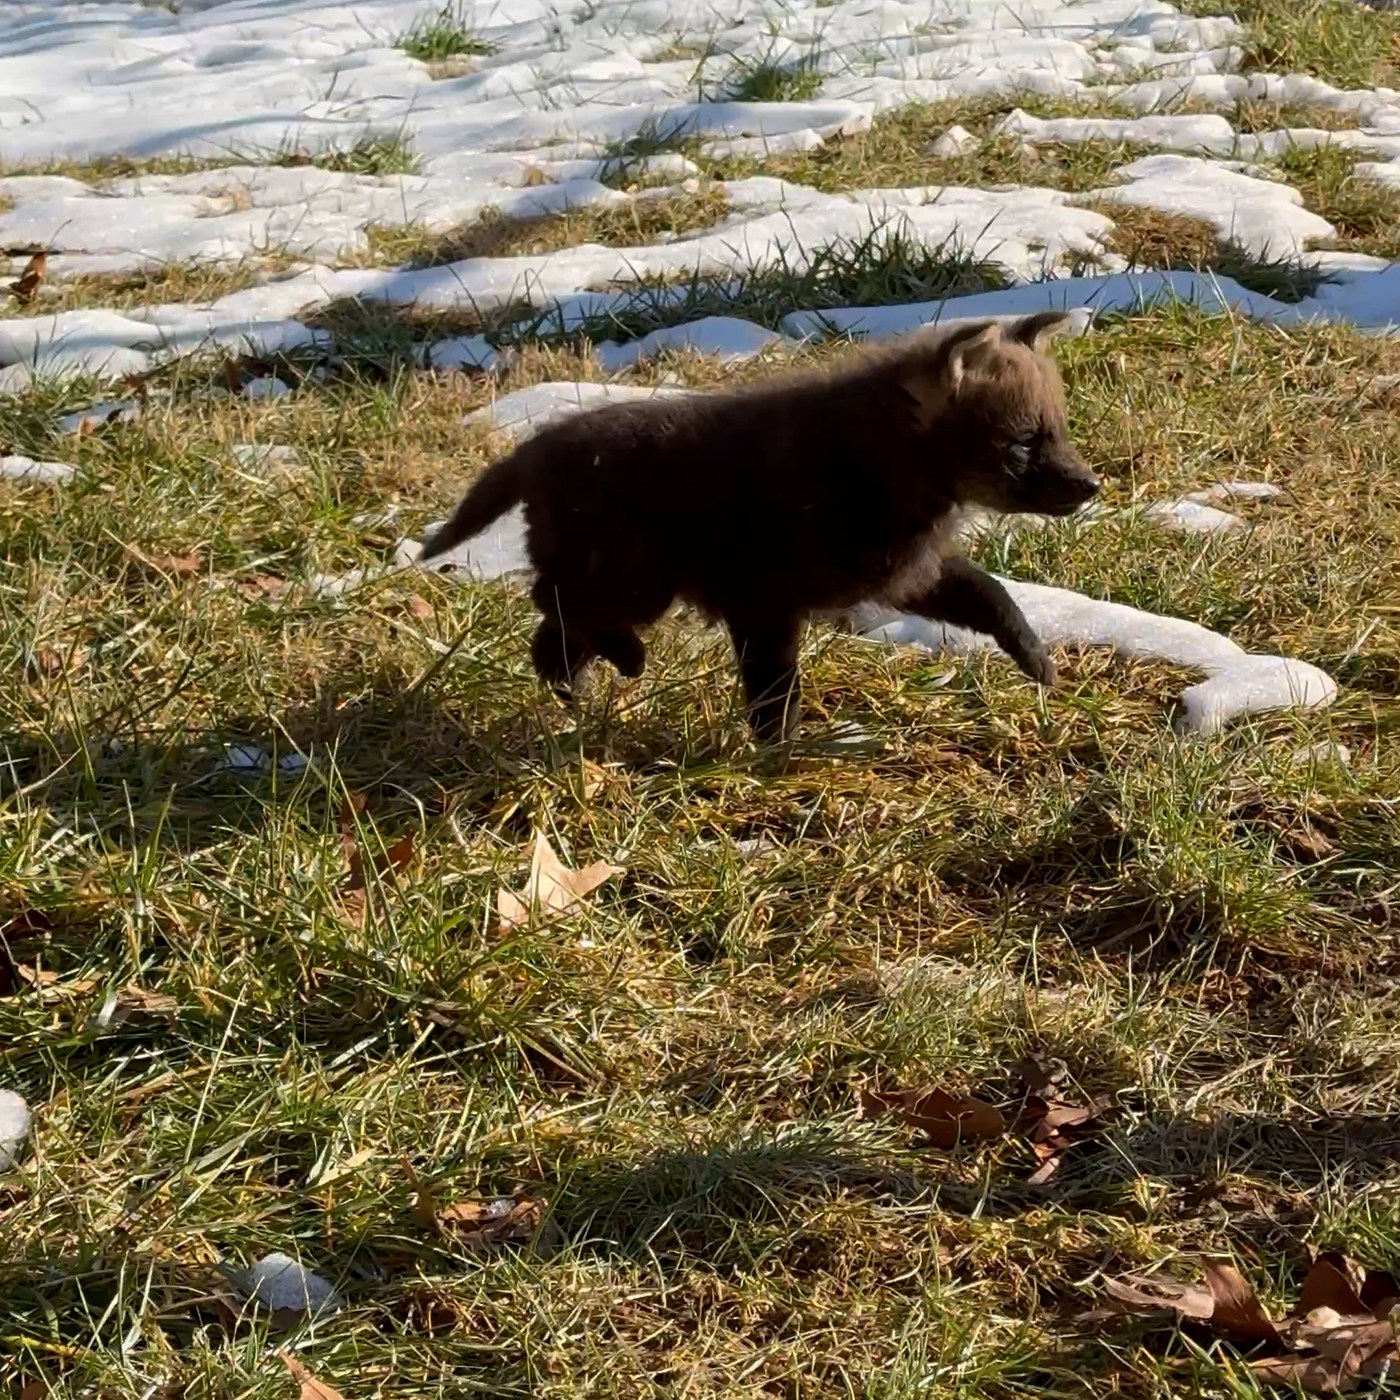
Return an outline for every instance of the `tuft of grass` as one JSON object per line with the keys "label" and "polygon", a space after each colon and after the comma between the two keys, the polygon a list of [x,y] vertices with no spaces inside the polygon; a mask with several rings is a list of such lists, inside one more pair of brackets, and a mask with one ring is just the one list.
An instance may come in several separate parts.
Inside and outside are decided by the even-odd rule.
{"label": "tuft of grass", "polygon": [[307,153],[297,148],[278,151],[268,163],[285,166],[311,165],[323,169],[349,174],[382,176],[417,173],[421,165],[408,137],[402,132],[387,133],[367,133],[348,147],[330,147]]}
{"label": "tuft of grass", "polygon": [[1400,191],[1357,175],[1355,169],[1363,154],[1329,145],[1307,150],[1295,146],[1280,155],[1276,163],[1285,178],[1302,194],[1305,206],[1329,220],[1338,231],[1330,246],[1392,259],[1400,258]]}
{"label": "tuft of grass", "polygon": [[205,303],[259,284],[267,275],[292,264],[292,259],[278,253],[230,265],[189,263],[165,264],[128,273],[86,275],[45,283],[43,296],[27,304],[0,300],[0,320],[95,307],[123,310],[174,302]]}
{"label": "tuft of grass", "polygon": [[[1063,685],[1040,694],[1002,661],[892,653],[814,628],[803,647],[809,737],[856,719],[886,747],[764,772],[746,744],[724,640],[681,614],[655,628],[647,678],[625,690],[604,673],[575,714],[558,708],[527,666],[534,611],[519,588],[400,574],[333,599],[294,586],[316,571],[380,565],[393,543],[361,517],[393,506],[415,536],[487,462],[493,443],[461,417],[527,383],[598,374],[565,351],[529,351],[497,385],[457,377],[311,383],[277,403],[208,399],[179,369],[140,422],[59,441],[51,423],[93,386],[0,399],[0,442],[81,466],[70,487],[0,484],[0,949],[36,977],[0,983],[0,1078],[35,1107],[35,1149],[1,1186],[4,1391],[42,1382],[58,1397],[289,1393],[274,1341],[347,1397],[391,1376],[394,1395],[649,1396],[664,1388],[736,1396],[1240,1395],[1238,1364],[1164,1326],[1075,1320],[1101,1300],[1100,1274],[1233,1258],[1271,1302],[1295,1289],[1312,1249],[1345,1249],[1375,1267],[1398,1268],[1395,871],[1400,864],[1399,416],[1377,381],[1400,372],[1400,346],[1335,327],[1270,328],[1176,309],[1119,321],[1060,347],[1075,431],[1117,506],[1244,476],[1285,486],[1245,538],[1178,538],[1131,519],[1028,530],[977,545],[988,566],[1208,623],[1249,648],[1316,660],[1344,685],[1332,711],[1261,718],[1195,743],[1170,736],[1166,710],[1185,677],[1171,667],[1062,651]],[[969,1091],[1014,1108],[1013,1067],[1030,1051],[1061,1059],[1075,1101],[1112,1097],[1100,1137],[1072,1151],[1047,1189],[1026,1185],[1035,1160],[1013,1138],[934,1151],[894,1121],[861,1118],[863,1087]],[[554,1247],[477,1251],[416,1221],[405,1159],[443,1207],[520,1190],[549,1199]],[[520,887],[536,825],[568,861],[625,865],[572,922],[499,934],[496,889]],[[277,1337],[267,1316],[222,1311],[224,1275],[278,1249],[339,1285],[340,1310]],[[414,836],[412,864],[360,913],[346,906],[342,810],[363,797],[353,840],[372,854]],[[232,741],[313,756],[305,776],[220,772]],[[235,461],[231,445],[289,444],[301,464],[273,480]],[[676,362],[691,387],[750,381],[773,367]],[[1332,740],[1351,748],[1351,764],[1292,762],[1296,749]],[[153,568],[133,553],[199,557],[192,573]],[[295,585],[278,601],[244,583],[270,574]]]}
{"label": "tuft of grass", "polygon": [[1260,134],[1279,129],[1349,130],[1358,128],[1362,122],[1357,111],[1306,103],[1280,103],[1246,99],[1237,103],[1227,114],[1237,131],[1243,134]]}
{"label": "tuft of grass", "polygon": [[723,84],[723,95],[727,100],[755,102],[798,102],[811,100],[819,94],[824,78],[821,68],[821,54],[813,49],[797,57],[780,62],[770,58],[739,60]]}
{"label": "tuft of grass", "polygon": [[632,247],[694,234],[724,219],[730,211],[722,190],[715,185],[694,191],[650,199],[645,195],[622,204],[585,206],[559,213],[519,219],[505,218],[492,209],[472,223],[445,233],[433,233],[418,225],[370,228],[371,263],[428,267],[470,258],[539,255],[586,243],[615,247]]}
{"label": "tuft of grass", "polygon": [[1310,74],[1341,88],[1400,87],[1400,15],[1389,9],[1372,9],[1348,0],[1204,0],[1188,0],[1181,8],[1196,15],[1230,15],[1248,28],[1243,70]]}
{"label": "tuft of grass", "polygon": [[[1147,151],[1126,143],[1090,142],[1028,146],[1019,139],[991,135],[998,119],[1018,106],[1038,116],[1105,115],[1102,109],[1021,95],[981,101],[958,100],[906,106],[878,116],[868,132],[830,140],[814,150],[763,158],[698,159],[716,179],[765,174],[830,192],[848,189],[932,185],[974,186],[1027,183],[1080,192],[1109,182],[1116,168]],[[954,122],[981,138],[979,147],[956,157],[940,158],[929,154],[929,144]]]}
{"label": "tuft of grass", "polygon": [[955,239],[932,247],[894,223],[874,226],[864,237],[826,244],[803,255],[789,255],[715,279],[697,276],[684,283],[661,281],[627,284],[627,306],[565,331],[552,308],[505,322],[493,331],[503,343],[516,344],[540,339],[551,344],[633,338],[664,326],[680,325],[709,315],[732,315],[775,329],[784,316],[797,309],[820,310],[844,306],[908,303],[1005,287],[1005,273],[997,264],[970,255]]}
{"label": "tuft of grass", "polygon": [[496,51],[495,46],[475,35],[466,20],[466,10],[455,0],[450,0],[441,9],[421,17],[397,40],[397,47],[419,61],[430,64],[446,64],[451,60],[490,55]]}
{"label": "tuft of grass", "polygon": [[1203,220],[1125,203],[1106,202],[1087,205],[1114,221],[1107,243],[1109,250],[1127,259],[1132,269],[1209,271],[1232,278],[1246,288],[1286,302],[1296,302],[1314,294],[1327,278],[1321,270],[1297,259],[1259,257],[1230,242],[1220,240],[1214,226]]}

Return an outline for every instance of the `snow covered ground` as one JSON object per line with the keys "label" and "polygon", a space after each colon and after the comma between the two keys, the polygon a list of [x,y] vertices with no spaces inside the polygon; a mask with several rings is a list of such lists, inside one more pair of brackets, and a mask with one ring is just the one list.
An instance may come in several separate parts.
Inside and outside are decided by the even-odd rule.
{"label": "snow covered ground", "polygon": [[[895,305],[791,306],[776,328],[732,315],[702,315],[678,292],[673,325],[596,351],[610,374],[675,348],[739,359],[834,333],[889,336],[942,317],[1017,313],[1049,306],[1130,312],[1172,297],[1284,325],[1337,320],[1382,333],[1400,321],[1400,270],[1357,251],[1316,251],[1338,231],[1268,164],[1286,153],[1331,145],[1364,159],[1357,177],[1400,185],[1400,92],[1341,89],[1304,75],[1240,73],[1244,34],[1233,19],[1186,15],[1163,0],[839,0],[833,4],[671,0],[501,0],[435,8],[401,0],[338,7],[301,0],[195,0],[171,10],[131,4],[10,5],[0,31],[0,172],[0,241],[17,276],[33,252],[47,253],[47,282],[0,321],[0,393],[23,393],[36,378],[134,375],[211,345],[262,356],[328,349],[330,333],[307,323],[309,313],[345,299],[482,318],[531,310],[559,330],[634,308],[636,282],[654,311],[660,282],[725,285],[777,265],[798,274],[830,247],[854,247],[877,230],[996,269],[1001,289]],[[1076,192],[1024,183],[820,190],[762,174],[764,157],[815,149],[870,130],[881,114],[914,103],[1000,95],[1079,104],[1094,115],[1040,118],[1017,106],[985,138],[950,130],[940,151],[974,154],[980,140],[1015,140],[1030,148],[1112,141],[1136,150],[1100,187]],[[707,158],[755,158],[759,172],[714,182],[725,211],[718,221],[660,241],[393,267],[377,256],[373,231],[404,227],[441,234],[483,218],[535,219],[568,210],[621,209],[698,190]],[[1248,258],[1318,268],[1326,278],[1291,304],[1212,273],[1130,268],[1113,243],[1120,209],[1195,218]],[[102,307],[100,278],[175,264],[250,271],[249,284],[209,302]],[[425,368],[488,371],[500,358],[491,340],[459,335],[417,347]],[[1230,117],[1242,101],[1302,105],[1339,119],[1324,126],[1240,131]],[[1283,674],[1274,699],[1329,699],[1331,682]],[[44,311],[72,278],[99,278],[79,310]],[[1094,621],[1063,639],[1127,646]],[[421,59],[439,30],[460,53]],[[769,101],[755,74],[783,79]],[[254,380],[253,392],[282,392],[278,381]]]}

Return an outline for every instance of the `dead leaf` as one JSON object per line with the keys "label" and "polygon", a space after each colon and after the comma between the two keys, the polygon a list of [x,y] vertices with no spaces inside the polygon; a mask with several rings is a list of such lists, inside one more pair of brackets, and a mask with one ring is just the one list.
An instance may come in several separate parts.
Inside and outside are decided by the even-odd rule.
{"label": "dead leaf", "polygon": [[1388,1272],[1367,1269],[1360,1291],[1360,1298],[1365,1308],[1378,1318],[1389,1315],[1400,1301],[1400,1283]]}
{"label": "dead leaf", "polygon": [[156,555],[149,555],[136,547],[128,545],[126,550],[142,564],[160,573],[177,577],[188,578],[198,573],[202,564],[202,555],[198,551],[183,555],[166,554]]}
{"label": "dead leaf", "polygon": [[1335,852],[1336,846],[1329,838],[1307,822],[1287,829],[1280,833],[1279,844],[1286,855],[1302,864],[1319,861]]}
{"label": "dead leaf", "polygon": [[1018,1066],[1016,1071],[1023,1093],[1028,1097],[1047,1099],[1056,1098],[1055,1091],[1063,1080],[1068,1078],[1068,1068],[1064,1061],[1037,1052],[1026,1057]]}
{"label": "dead leaf", "polygon": [[20,1386],[15,1400],[41,1400],[50,1393],[52,1386],[46,1379],[39,1378],[27,1381]]}
{"label": "dead leaf", "polygon": [[346,906],[364,916],[371,884],[369,872],[373,871],[376,882],[393,883],[398,875],[412,860],[416,850],[416,838],[411,832],[382,852],[373,853],[368,863],[358,841],[354,816],[364,810],[365,801],[363,794],[347,798],[342,808],[340,823],[343,846],[348,860],[349,872],[338,892]]}
{"label": "dead leaf", "polygon": [[476,1252],[507,1243],[528,1240],[536,1236],[544,1222],[545,1199],[521,1195],[484,1201],[466,1201],[449,1206],[438,1214],[438,1225],[464,1246]]}
{"label": "dead leaf", "polygon": [[869,1101],[885,1112],[927,1134],[930,1145],[941,1148],[952,1148],[960,1142],[997,1137],[1006,1131],[1006,1119],[996,1107],[973,1098],[953,1096],[938,1088],[922,1094],[912,1091],[890,1094],[870,1094]]}
{"label": "dead leaf", "polygon": [[431,1187],[418,1176],[407,1159],[403,1159],[403,1166],[415,1193],[412,1211],[416,1222],[423,1228],[439,1235],[449,1235],[469,1249],[480,1250],[493,1246],[535,1238],[545,1222],[546,1199],[521,1193],[487,1200],[467,1200],[439,1209]]}
{"label": "dead leaf", "polygon": [[95,978],[81,978],[65,983],[60,983],[56,972],[50,969],[37,969],[27,964],[17,963],[14,968],[20,980],[38,993],[43,1001],[47,1002],[90,993],[98,984]]}
{"label": "dead leaf", "polygon": [[1318,1321],[1297,1323],[1289,1332],[1289,1340],[1297,1348],[1314,1350],[1324,1356],[1359,1367],[1386,1350],[1393,1350],[1396,1339],[1396,1327],[1388,1320],[1378,1320],[1367,1314],[1352,1316],[1340,1316],[1323,1307],[1310,1315]]}
{"label": "dead leaf", "polygon": [[1207,1284],[1214,1300],[1214,1308],[1210,1320],[1212,1325],[1237,1338],[1252,1342],[1265,1341],[1276,1342],[1280,1340],[1277,1328],[1264,1311],[1251,1284],[1232,1266],[1207,1262],[1204,1266]]}
{"label": "dead leaf", "polygon": [[300,1386],[300,1400],[344,1400],[339,1392],[327,1384],[314,1377],[300,1361],[283,1348],[279,1348],[277,1353]]}
{"label": "dead leaf", "polygon": [[1109,1296],[1128,1309],[1153,1312],[1160,1311],[1173,1312],[1195,1321],[1209,1321],[1215,1311],[1215,1300],[1210,1288],[1187,1283],[1165,1275],[1125,1275],[1118,1278],[1104,1280],[1104,1288]]}
{"label": "dead leaf", "polygon": [[1341,1315],[1361,1314],[1369,1311],[1352,1277],[1354,1265],[1340,1252],[1330,1251],[1321,1253],[1317,1256],[1304,1280],[1294,1314],[1304,1318],[1319,1308],[1328,1308]]}
{"label": "dead leaf", "polygon": [[28,662],[28,668],[32,676],[39,678],[52,678],[81,670],[87,655],[82,647],[73,646],[65,652],[49,648],[41,648],[32,653]]}
{"label": "dead leaf", "polygon": [[434,616],[435,612],[433,605],[424,598],[418,595],[413,595],[407,600],[406,609],[413,618],[420,620],[426,620]]}
{"label": "dead leaf", "polygon": [[236,586],[243,595],[251,599],[280,597],[286,587],[286,581],[271,575],[255,574],[239,580]]}
{"label": "dead leaf", "polygon": [[1328,1358],[1293,1355],[1262,1359],[1251,1363],[1251,1370],[1256,1378],[1266,1383],[1298,1387],[1315,1393],[1330,1394],[1353,1388],[1353,1383],[1342,1377],[1340,1364]]}
{"label": "dead leaf", "polygon": [[549,177],[538,167],[532,165],[526,167],[523,183],[525,187],[534,187],[550,183]]}
{"label": "dead leaf", "polygon": [[45,277],[48,253],[44,250],[31,255],[18,280],[8,285],[7,290],[10,295],[22,303],[27,303],[32,299]]}
{"label": "dead leaf", "polygon": [[542,917],[562,914],[612,877],[624,873],[623,868],[602,862],[595,863],[578,870],[571,870],[561,862],[541,829],[537,835],[532,856],[530,874],[523,894],[518,896],[503,888],[498,891],[497,904],[501,931],[505,933],[528,924],[533,910],[537,909]]}

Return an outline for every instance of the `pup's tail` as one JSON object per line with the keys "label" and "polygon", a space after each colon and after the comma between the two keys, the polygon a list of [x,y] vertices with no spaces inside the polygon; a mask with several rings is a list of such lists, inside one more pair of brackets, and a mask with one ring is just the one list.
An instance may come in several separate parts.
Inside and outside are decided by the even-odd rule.
{"label": "pup's tail", "polygon": [[461,501],[451,517],[425,544],[419,558],[425,560],[441,555],[479,533],[521,500],[520,470],[517,455],[513,453],[493,464],[471,488]]}

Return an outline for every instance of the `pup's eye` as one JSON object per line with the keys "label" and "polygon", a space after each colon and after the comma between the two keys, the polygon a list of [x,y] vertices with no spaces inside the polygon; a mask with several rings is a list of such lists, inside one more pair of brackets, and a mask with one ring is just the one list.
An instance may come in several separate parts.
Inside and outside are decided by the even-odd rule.
{"label": "pup's eye", "polygon": [[1012,466],[1021,469],[1028,468],[1039,445],[1040,435],[1036,433],[1027,433],[1019,436],[1007,444],[1005,451],[1008,459]]}

